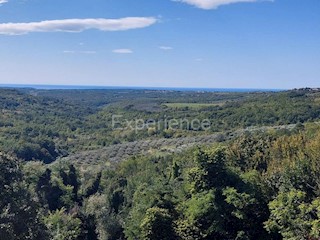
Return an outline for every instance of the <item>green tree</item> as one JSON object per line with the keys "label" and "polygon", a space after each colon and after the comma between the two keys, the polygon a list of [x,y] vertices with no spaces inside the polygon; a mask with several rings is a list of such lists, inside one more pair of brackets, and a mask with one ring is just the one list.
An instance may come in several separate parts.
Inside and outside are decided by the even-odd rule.
{"label": "green tree", "polygon": [[95,194],[86,199],[84,203],[84,209],[87,216],[92,216],[95,220],[96,232],[99,237],[99,239],[103,239],[114,240],[124,239],[123,226],[122,228],[120,216],[111,211],[110,212],[110,208],[107,195],[105,194],[103,195]]}
{"label": "green tree", "polygon": [[73,164],[72,164],[67,167],[69,168],[66,172],[64,169],[60,169],[60,176],[62,179],[64,185],[67,186],[71,186],[72,188],[72,192],[73,196],[72,197],[72,201],[77,202],[79,201],[78,194],[78,192],[80,187],[80,183],[78,180],[78,176],[77,171]]}
{"label": "green tree", "polygon": [[306,194],[304,192],[297,190],[293,189],[288,192],[280,192],[276,198],[272,201],[269,204],[270,211],[271,213],[268,221],[265,222],[266,229],[270,232],[279,232],[283,237],[283,239],[290,240],[297,240],[306,239],[306,240],[311,238],[311,233],[312,225],[310,221],[310,215],[307,213],[310,212],[310,205],[305,202],[306,198]]}
{"label": "green tree", "polygon": [[80,236],[81,232],[81,221],[80,219],[76,217],[66,213],[64,208],[61,209],[54,212],[50,212],[48,216],[44,218],[44,222],[49,231],[52,240],[75,240]]}
{"label": "green tree", "polygon": [[157,207],[153,207],[148,209],[144,218],[140,226],[141,230],[142,239],[149,240],[171,240],[176,239],[173,226],[173,219],[168,210]]}
{"label": "green tree", "polygon": [[45,226],[41,223],[39,215],[39,209],[37,203],[33,201],[25,183],[23,182],[22,173],[19,162],[15,159],[2,154],[0,154],[0,227],[0,238],[8,240],[41,239],[47,239]]}
{"label": "green tree", "polygon": [[180,204],[179,209],[183,217],[176,221],[176,231],[179,236],[183,239],[207,239],[207,237],[212,236],[219,237],[219,232],[221,228],[220,223],[219,210],[216,204],[215,199],[215,191],[211,190],[209,191],[205,191],[198,193],[193,194],[191,198],[184,202]]}

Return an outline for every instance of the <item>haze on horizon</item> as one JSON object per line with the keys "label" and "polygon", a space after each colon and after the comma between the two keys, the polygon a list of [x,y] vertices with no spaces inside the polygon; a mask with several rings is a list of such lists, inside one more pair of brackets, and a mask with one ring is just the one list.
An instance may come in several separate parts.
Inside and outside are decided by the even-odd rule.
{"label": "haze on horizon", "polygon": [[39,84],[62,85],[119,86],[226,88],[254,88],[283,89],[305,87],[319,87],[320,73],[320,1],[316,0],[303,1],[299,0],[168,0],[154,1],[146,0],[74,1],[0,0],[0,84]]}

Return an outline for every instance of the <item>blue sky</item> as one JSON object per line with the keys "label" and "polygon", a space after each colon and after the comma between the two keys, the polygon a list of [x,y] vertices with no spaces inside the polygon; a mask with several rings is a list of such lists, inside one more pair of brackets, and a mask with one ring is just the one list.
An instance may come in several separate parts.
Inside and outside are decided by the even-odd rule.
{"label": "blue sky", "polygon": [[320,0],[314,0],[140,0],[6,0],[0,0],[0,84],[35,84],[125,86],[186,87],[230,88],[275,88],[320,87]]}

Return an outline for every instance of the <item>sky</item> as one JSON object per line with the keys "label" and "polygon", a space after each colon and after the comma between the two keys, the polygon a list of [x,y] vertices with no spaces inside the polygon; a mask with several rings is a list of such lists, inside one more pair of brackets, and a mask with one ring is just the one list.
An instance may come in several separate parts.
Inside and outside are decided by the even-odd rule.
{"label": "sky", "polygon": [[320,0],[89,0],[0,0],[0,84],[39,84],[62,85],[119,86],[214,88],[250,88],[287,89],[305,87],[320,87]]}

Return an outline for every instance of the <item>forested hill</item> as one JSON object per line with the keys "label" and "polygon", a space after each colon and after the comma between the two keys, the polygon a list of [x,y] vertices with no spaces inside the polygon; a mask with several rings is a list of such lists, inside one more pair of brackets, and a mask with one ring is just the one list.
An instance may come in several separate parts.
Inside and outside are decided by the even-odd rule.
{"label": "forested hill", "polygon": [[[160,91],[146,90],[66,90],[0,89],[0,108],[2,113],[0,117],[0,148],[3,152],[12,153],[25,160],[40,160],[46,163],[50,163],[58,157],[81,151],[100,149],[107,146],[139,140],[152,140],[162,138],[168,139],[172,138],[189,137],[242,129],[252,126],[272,126],[301,123],[318,120],[320,116],[320,94],[318,90],[304,89],[280,92],[273,92],[229,93]],[[125,120],[142,119],[146,121],[150,119],[161,122],[167,119],[186,119],[191,122],[195,118],[201,121],[207,118],[210,122],[210,129],[194,128],[184,125],[177,129],[167,129],[163,127],[141,129],[137,132],[130,128],[125,128]],[[112,127],[112,119],[113,115],[121,115],[125,129],[120,131]]]}
{"label": "forested hill", "polygon": [[[320,152],[320,92],[316,89],[302,89],[278,92],[223,93],[134,90],[62,90],[0,89],[0,229],[0,239],[11,240],[48,240],[125,240],[170,240],[201,239],[314,240],[320,238]],[[164,124],[172,119],[185,121],[178,127],[169,127]],[[189,125],[194,119],[211,123],[205,127]],[[160,124],[151,126],[145,123],[151,119]],[[117,116],[117,127],[112,124],[113,116]],[[128,123],[135,124],[137,119],[141,123],[133,128]]]}
{"label": "forested hill", "polygon": [[23,162],[4,154],[0,155],[0,224],[0,239],[16,240],[29,239],[64,239],[75,240],[116,239],[173,240],[196,239],[288,239],[319,239],[320,203],[319,151],[320,145],[320,127],[316,124],[308,124],[290,132],[273,132],[246,134],[238,137],[232,141],[203,147],[192,148],[178,154],[135,156],[116,165],[110,165],[105,163],[89,166],[74,165],[70,162],[58,161],[51,165],[46,165],[38,161]]}
{"label": "forested hill", "polygon": [[61,142],[61,146],[65,143],[69,135],[76,129],[76,125],[81,127],[86,116],[90,115],[94,112],[92,108],[82,106],[68,103],[57,98],[52,98],[36,96],[30,94],[22,91],[7,89],[0,89],[0,96],[1,97],[0,104],[1,111],[0,122],[0,147],[2,151],[16,154],[20,158],[27,160],[37,159],[48,163],[54,161],[57,157],[65,152],[64,147],[59,147]]}
{"label": "forested hill", "polygon": [[[144,139],[175,138],[223,132],[251,126],[271,126],[313,121],[320,117],[320,95],[317,90],[305,89],[282,92],[232,93],[186,92],[138,90],[66,90],[0,89],[0,108],[2,112],[0,119],[0,146],[3,152],[13,153],[23,160],[40,160],[46,163],[54,161],[57,157],[80,151],[100,149],[106,146]],[[192,129],[192,126],[182,126],[178,129],[167,129],[160,127],[154,129],[148,128],[140,129],[138,133],[130,127],[126,127],[125,120],[142,119],[146,121],[150,119],[160,122],[166,119],[186,119],[190,121],[196,118],[200,120],[210,119],[210,128],[205,130],[201,129]],[[122,116],[123,130],[114,129],[112,125],[112,118],[115,114]]]}

